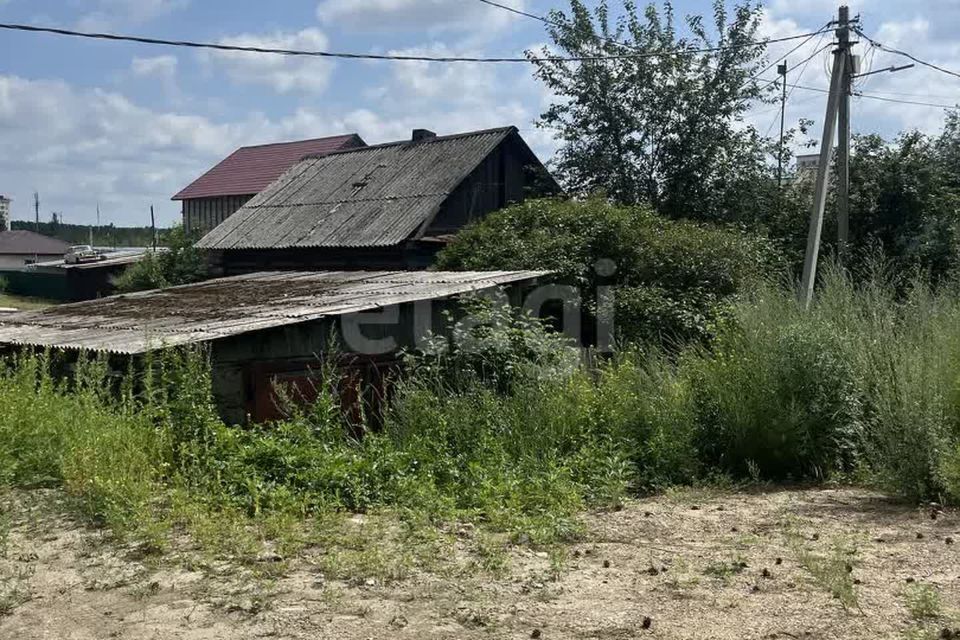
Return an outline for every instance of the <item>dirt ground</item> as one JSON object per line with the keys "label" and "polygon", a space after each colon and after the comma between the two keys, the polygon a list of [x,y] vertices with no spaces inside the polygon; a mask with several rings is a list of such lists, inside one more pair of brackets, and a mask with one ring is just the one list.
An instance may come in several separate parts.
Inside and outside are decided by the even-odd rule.
{"label": "dirt ground", "polygon": [[[307,550],[270,577],[218,563],[196,563],[173,552],[158,560],[146,560],[110,541],[107,535],[74,523],[44,502],[21,494],[2,531],[6,552],[0,560],[0,638],[78,640],[109,638],[151,639],[302,638],[541,638],[545,640],[583,638],[759,639],[792,638],[960,638],[960,546],[960,512],[898,504],[878,494],[856,489],[731,493],[688,490],[628,504],[622,511],[587,515],[584,539],[567,547],[541,551],[511,545],[475,571],[415,571],[396,581],[384,575],[335,581],[323,575],[316,560],[321,550]],[[456,554],[477,532],[466,525],[453,533]]]}

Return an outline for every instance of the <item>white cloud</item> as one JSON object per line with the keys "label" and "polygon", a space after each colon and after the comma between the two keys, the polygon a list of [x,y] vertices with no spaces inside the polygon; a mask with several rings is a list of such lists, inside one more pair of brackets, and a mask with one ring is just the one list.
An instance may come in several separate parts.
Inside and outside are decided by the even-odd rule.
{"label": "white cloud", "polygon": [[158,77],[164,79],[172,79],[176,74],[178,64],[178,60],[175,56],[169,55],[143,58],[139,57],[135,57],[131,64],[131,70],[134,75],[140,77]]}
{"label": "white cloud", "polygon": [[[484,31],[490,32],[499,30],[514,22],[519,16],[501,9],[470,0],[366,0],[362,2],[355,0],[322,0],[317,7],[317,17],[331,27],[365,30],[373,30],[405,28],[434,32],[452,30]],[[522,10],[527,8],[527,0],[502,0],[503,4]]]}
{"label": "white cloud", "polygon": [[768,5],[771,11],[778,14],[785,14],[823,17],[821,24],[830,19],[836,19],[839,4],[843,4],[849,6],[852,18],[864,10],[877,11],[878,0],[846,0],[842,3],[835,0],[774,0]]}
{"label": "white cloud", "polygon": [[182,9],[189,5],[190,0],[97,0],[86,4],[92,5],[91,10],[83,15],[79,21],[78,25],[81,29],[94,30],[105,30],[122,26],[140,25]]}
{"label": "white cloud", "polygon": [[[334,65],[328,60],[312,57],[290,57],[243,52],[205,51],[200,54],[203,61],[224,71],[232,81],[242,84],[256,84],[268,86],[280,93],[300,92],[319,93],[326,89]],[[317,51],[327,49],[330,43],[324,33],[313,27],[294,33],[277,33],[265,35],[245,34],[227,37],[220,40],[221,44],[252,47]]]}
{"label": "white cloud", "polygon": [[120,94],[97,89],[82,89],[57,80],[32,80],[0,75],[0,139],[4,140],[4,154],[0,154],[0,168],[4,191],[13,194],[15,217],[27,217],[34,188],[41,192],[44,217],[52,210],[63,211],[70,222],[92,222],[97,202],[101,203],[105,221],[121,224],[144,224],[150,203],[155,205],[163,223],[176,221],[179,206],[168,198],[238,146],[355,132],[371,143],[406,139],[413,128],[429,128],[443,134],[514,124],[524,129],[524,137],[548,158],[550,141],[547,135],[527,130],[534,115],[518,95],[505,99],[494,94],[484,103],[453,105],[437,100],[417,103],[382,104],[346,110],[302,108],[276,118],[254,113],[235,121],[217,122],[196,114],[165,112],[139,105]]}
{"label": "white cloud", "polygon": [[[862,13],[862,26],[867,34],[885,44],[902,49],[948,68],[960,69],[960,45],[953,36],[955,29],[945,29],[939,18],[936,24],[931,23],[929,16],[936,14],[949,24],[960,25],[960,10],[954,0],[932,0],[937,7],[930,5],[914,8],[900,7],[894,13],[895,17],[884,16],[884,3],[872,0],[851,3],[851,15]],[[852,126],[855,132],[878,133],[890,139],[900,131],[916,129],[931,133],[937,133],[943,125],[944,110],[935,107],[885,102],[865,97],[853,100]],[[953,83],[949,77],[918,65],[912,69],[894,74],[878,74],[857,81],[855,90],[897,100],[953,104],[960,101],[960,81]],[[776,37],[815,30],[819,20],[835,14],[836,5],[817,0],[809,3],[775,0],[765,12],[760,34],[766,37]],[[788,127],[803,117],[816,122],[810,136],[819,141],[826,101],[825,94],[798,89],[793,91],[787,109]],[[872,48],[861,38],[854,51],[862,57],[862,72],[908,63],[907,59]],[[824,88],[828,86],[829,49],[811,61],[802,79],[802,85]],[[763,133],[778,116],[776,105],[758,105],[749,118]],[[783,55],[799,43],[795,41],[771,45],[769,55],[771,62]],[[790,56],[792,67],[813,52],[818,37]],[[796,68],[791,75],[794,83],[798,83],[800,70]],[[822,42],[834,42],[831,33]],[[771,78],[776,74],[773,70],[764,75]]]}
{"label": "white cloud", "polygon": [[[960,104],[960,81],[922,65],[917,65],[912,68],[895,73],[881,73],[865,78],[858,83],[859,91],[894,100],[951,105]],[[889,46],[906,50],[920,58],[948,68],[960,69],[960,44],[951,38],[938,38],[934,36],[935,27],[925,18],[917,17],[899,21],[884,21],[871,36]],[[898,103],[863,98],[855,101],[854,117],[859,119],[860,123],[885,124],[890,128],[913,129],[930,132],[938,131],[942,126],[944,114],[943,109],[923,105]],[[912,62],[902,57],[873,50],[865,54],[866,70],[906,64]]]}
{"label": "white cloud", "polygon": [[154,202],[170,222],[177,208],[168,198],[204,165],[222,156],[248,135],[244,125],[217,125],[200,116],[156,112],[134,104],[123,96],[99,90],[79,90],[61,81],[28,80],[13,76],[0,76],[0,136],[4,141],[5,154],[0,155],[0,175],[4,176],[5,188],[15,197],[14,214],[24,216],[33,189],[40,191],[45,211],[62,210],[72,221],[91,220],[97,201],[102,201],[105,213],[118,223],[143,223],[138,213]]}
{"label": "white cloud", "polygon": [[[413,101],[433,101],[442,100],[461,103],[474,103],[488,100],[502,78],[508,70],[504,68],[497,69],[492,65],[480,63],[462,63],[448,64],[411,61],[390,63],[391,84],[388,90],[391,97],[401,96]],[[477,51],[468,51],[453,49],[440,41],[424,46],[392,50],[387,53],[393,55],[444,57],[475,57],[482,54]]]}

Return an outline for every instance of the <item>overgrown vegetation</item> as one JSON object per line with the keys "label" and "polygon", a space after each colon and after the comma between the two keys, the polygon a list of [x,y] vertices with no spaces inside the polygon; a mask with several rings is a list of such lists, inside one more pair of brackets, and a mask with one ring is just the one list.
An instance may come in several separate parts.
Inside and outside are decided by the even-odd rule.
{"label": "overgrown vegetation", "polygon": [[557,282],[574,287],[581,297],[588,340],[597,336],[593,329],[597,319],[600,287],[616,287],[614,312],[618,337],[623,340],[674,343],[709,339],[732,299],[760,278],[760,274],[776,268],[772,246],[762,238],[733,229],[723,229],[687,222],[670,221],[656,215],[647,207],[614,205],[600,197],[582,201],[530,200],[492,214],[463,232],[438,256],[437,268],[459,270],[536,269],[553,271]]}
{"label": "overgrown vegetation", "polygon": [[[175,526],[227,554],[250,554],[260,537],[279,538],[291,550],[311,539],[302,522],[323,523],[326,539],[342,539],[329,519],[333,513],[392,513],[408,525],[406,536],[423,539],[418,524],[469,521],[522,542],[546,545],[578,535],[578,514],[584,507],[616,506],[630,494],[722,476],[758,480],[838,478],[855,473],[910,499],[960,500],[960,399],[956,386],[960,341],[960,301],[916,282],[904,299],[881,272],[857,288],[842,274],[832,273],[812,311],[801,311],[791,291],[768,284],[732,307],[711,348],[696,345],[671,358],[652,350],[626,351],[592,371],[557,353],[570,349],[531,320],[493,309],[477,325],[459,327],[461,341],[411,358],[408,377],[400,383],[380,430],[349,425],[329,385],[322,385],[318,402],[275,424],[244,429],[223,425],[216,417],[209,393],[209,368],[200,353],[171,351],[125,374],[118,385],[105,360],[84,358],[68,380],[60,381],[49,373],[61,369],[54,354],[23,356],[9,363],[0,380],[0,481],[13,487],[64,486],[84,515],[159,546]],[[484,541],[484,563],[495,571],[499,563],[494,546]]]}
{"label": "overgrown vegetation", "polygon": [[115,285],[118,292],[126,293],[194,283],[207,278],[207,263],[205,254],[193,246],[199,238],[188,233],[179,225],[166,234],[166,250],[146,254],[142,259],[134,264],[116,278]]}
{"label": "overgrown vegetation", "polygon": [[[774,66],[757,34],[764,8],[756,2],[715,0],[706,15],[681,15],[671,1],[646,4],[631,0],[587,2],[570,0],[567,9],[550,11],[547,32],[550,45],[531,52],[537,77],[553,98],[538,123],[555,134],[560,145],[551,167],[565,189],[576,197],[600,196],[625,206],[644,205],[666,218],[739,225],[777,241],[784,263],[799,269],[806,240],[813,182],[791,169],[792,150],[815,144],[810,120],[788,124],[785,150],[766,132],[759,131],[745,116],[755,105],[777,101],[778,83],[763,79]],[[921,268],[939,280],[955,268],[960,240],[957,235],[960,188],[960,111],[945,109],[943,130],[937,134],[906,130],[890,141],[872,134],[855,137],[851,159],[850,244],[850,263],[865,264],[879,246],[900,268]],[[830,197],[824,228],[825,255],[836,254],[836,194]],[[556,60],[556,52],[575,57],[602,55],[613,57],[600,64]],[[776,166],[783,159],[789,186],[780,189]],[[622,56],[625,46],[638,56]],[[668,56],[657,55],[667,49],[678,53]]]}
{"label": "overgrown vegetation", "polygon": [[[919,270],[936,283],[955,274],[960,246],[960,132],[960,110],[946,113],[942,132],[938,135],[925,134],[918,131],[903,132],[893,140],[885,140],[877,135],[855,136],[851,167],[851,231],[851,264],[859,266],[869,262],[880,250],[891,265],[900,270]],[[837,194],[832,194],[824,237],[828,248],[832,249],[836,235],[834,229]],[[803,245],[802,235],[794,233],[792,243],[796,248]]]}

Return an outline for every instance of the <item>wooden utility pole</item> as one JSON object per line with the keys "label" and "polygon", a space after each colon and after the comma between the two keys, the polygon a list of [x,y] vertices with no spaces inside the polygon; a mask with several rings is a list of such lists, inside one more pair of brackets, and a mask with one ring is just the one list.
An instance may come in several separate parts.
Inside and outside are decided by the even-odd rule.
{"label": "wooden utility pole", "polygon": [[[813,298],[826,201],[833,148],[837,126],[838,113],[843,96],[847,88],[844,82],[849,61],[849,8],[844,6],[840,8],[840,22],[842,26],[838,30],[838,36],[845,35],[847,39],[847,47],[840,47],[835,51],[831,82],[820,150],[820,155],[814,199],[811,214],[800,296],[805,307],[809,307]],[[849,136],[846,139],[849,144]]]}
{"label": "wooden utility pole", "polygon": [[35,230],[38,234],[40,231],[40,218],[39,214],[40,204],[39,193],[35,191],[34,195],[35,213]]}
{"label": "wooden utility pole", "polygon": [[778,169],[777,173],[778,181],[778,186],[782,188],[783,180],[784,139],[785,133],[785,110],[787,98],[787,81],[788,63],[786,59],[778,67],[778,73],[781,79],[782,87],[781,112],[780,125],[780,133],[778,155]]}
{"label": "wooden utility pole", "polygon": [[849,8],[844,6],[839,9],[839,27],[838,31],[839,55],[844,58],[841,81],[842,86],[839,109],[837,165],[836,167],[838,184],[837,255],[841,263],[845,262],[849,237],[850,159],[850,103],[853,87],[854,59],[851,53]]}

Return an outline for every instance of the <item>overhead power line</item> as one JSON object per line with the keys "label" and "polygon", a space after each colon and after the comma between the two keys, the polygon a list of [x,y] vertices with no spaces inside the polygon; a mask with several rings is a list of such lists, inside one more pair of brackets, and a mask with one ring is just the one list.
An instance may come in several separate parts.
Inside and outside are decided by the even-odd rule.
{"label": "overhead power line", "polygon": [[905,92],[900,92],[884,90],[871,90],[870,93],[874,95],[899,96],[914,98],[918,98],[944,100],[952,100],[960,103],[960,95],[932,94],[925,94]]}
{"label": "overhead power line", "polygon": [[[832,23],[828,22],[817,32],[815,32],[808,38],[775,60],[757,74],[756,78],[774,68],[777,64],[786,59],[791,55],[805,46],[817,35],[821,35],[821,42],[823,38],[822,34],[826,33],[825,29],[827,29]],[[811,57],[811,58],[817,55],[822,49],[818,49]],[[804,64],[803,62],[798,64]]]}
{"label": "overhead power line", "polygon": [[478,0],[481,2],[490,6],[498,8],[518,15],[536,20],[552,26],[561,26],[560,24],[552,21],[543,16],[538,15],[531,13],[491,0]]}
{"label": "overhead power line", "polygon": [[[825,36],[821,35],[818,45],[814,52],[802,61],[788,70],[787,75],[798,68],[802,69],[795,83],[791,85],[785,85],[784,88],[789,87],[789,93],[783,97],[783,109],[785,110],[786,104],[789,102],[797,88],[801,86],[797,83],[801,82],[811,61],[825,50],[833,46],[832,42],[819,47]],[[768,137],[776,123],[776,118],[765,132],[764,137]],[[786,82],[786,73],[783,77],[784,84]]]}
{"label": "overhead power line", "polygon": [[[549,26],[563,29],[565,25],[549,19],[544,16],[534,14],[491,0],[478,0],[481,2],[492,7],[496,8],[541,22]],[[615,39],[600,36],[596,36],[599,41],[611,44],[632,51],[644,51],[635,46]]]}
{"label": "overhead power line", "polygon": [[[788,74],[802,67],[801,74],[797,81],[798,83],[802,78],[810,61],[827,49],[833,46],[833,42],[822,46],[821,47],[818,41],[818,46],[812,54],[803,60],[788,69]],[[753,78],[768,83],[761,88],[761,91],[774,84],[780,82],[780,78],[774,79],[769,81],[759,77],[765,72],[762,72]],[[821,36],[821,43],[823,39],[823,36]]]}
{"label": "overhead power line", "polygon": [[446,63],[525,63],[541,61],[548,62],[584,62],[709,53],[807,38],[821,32],[807,33],[734,45],[728,45],[696,49],[679,49],[627,54],[591,56],[497,57],[432,56],[377,54],[301,50],[224,44],[155,38],[107,33],[83,32],[58,28],[29,25],[0,23],[0,30],[49,34],[79,38],[126,42],[163,46],[300,57],[331,58],[357,60],[408,61]]}
{"label": "overhead power line", "polygon": [[960,108],[960,101],[952,105],[947,104],[916,101],[889,98],[876,95],[866,94],[860,92],[856,92],[852,95],[863,98],[880,101],[900,104],[933,107],[947,109],[956,109]]}
{"label": "overhead power line", "polygon": [[883,44],[868,36],[859,29],[854,29],[854,31],[869,42],[875,47],[879,48],[884,51],[907,58],[916,63],[949,75],[960,78],[960,72],[954,71],[922,59],[915,56],[909,53]]}
{"label": "overhead power line", "polygon": [[[920,106],[924,106],[948,109],[956,109],[960,104],[960,98],[957,104],[948,104],[919,101],[900,100],[891,98],[884,97],[875,93],[857,92],[853,95],[866,99]],[[787,87],[798,89],[804,91],[815,92],[823,94],[829,93],[828,89],[788,83]],[[918,94],[908,94],[920,97],[924,97]]]}

